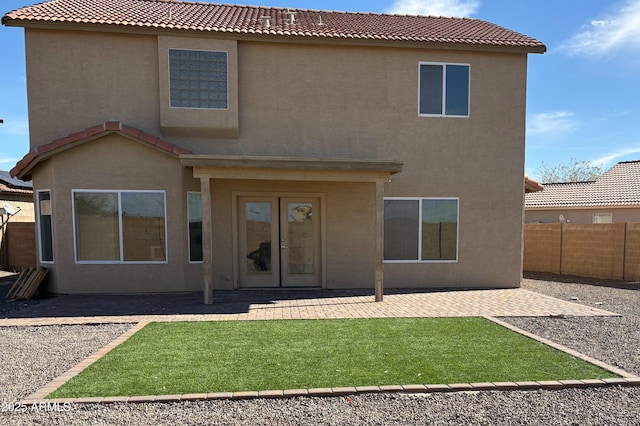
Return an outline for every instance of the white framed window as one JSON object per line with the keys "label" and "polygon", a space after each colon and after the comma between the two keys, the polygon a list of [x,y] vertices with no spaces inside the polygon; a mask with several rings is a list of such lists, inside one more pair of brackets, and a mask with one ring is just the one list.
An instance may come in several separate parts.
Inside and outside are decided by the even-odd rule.
{"label": "white framed window", "polygon": [[459,210],[459,198],[384,198],[384,261],[390,263],[441,262],[457,262],[458,258]]}
{"label": "white framed window", "polygon": [[53,228],[52,217],[51,194],[50,190],[37,190],[37,203],[36,203],[38,222],[38,229],[39,252],[40,262],[45,263],[53,263],[54,259],[53,252]]}
{"label": "white framed window", "polygon": [[613,223],[612,220],[612,213],[593,213],[592,223],[597,224],[609,224]]}
{"label": "white framed window", "polygon": [[72,190],[74,229],[74,242],[75,258],[77,263],[167,263],[167,235],[165,191],[127,190]]}
{"label": "white framed window", "polygon": [[195,263],[200,263],[203,261],[202,232],[202,215],[201,192],[187,192],[187,213],[188,217],[189,261]]}
{"label": "white framed window", "polygon": [[177,108],[228,109],[228,54],[224,51],[191,50],[170,48],[168,53],[169,67],[169,91],[170,107]]}
{"label": "white framed window", "polygon": [[419,103],[418,107],[420,116],[437,116],[468,117],[470,101],[470,64],[463,64],[419,62]]}

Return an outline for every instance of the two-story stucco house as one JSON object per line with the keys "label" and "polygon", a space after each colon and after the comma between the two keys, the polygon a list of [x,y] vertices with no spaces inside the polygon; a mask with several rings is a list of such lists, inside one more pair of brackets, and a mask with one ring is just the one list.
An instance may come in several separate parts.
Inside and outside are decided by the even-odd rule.
{"label": "two-story stucco house", "polygon": [[32,179],[37,202],[39,262],[50,270],[49,291],[67,293],[171,292],[204,290],[206,303],[211,302],[211,290],[265,287],[375,288],[378,300],[386,288],[508,288],[520,285],[527,54],[545,52],[545,45],[534,39],[481,20],[239,6],[163,0],[56,0],[8,12],[2,24],[25,28],[31,150],[11,172],[20,179]]}

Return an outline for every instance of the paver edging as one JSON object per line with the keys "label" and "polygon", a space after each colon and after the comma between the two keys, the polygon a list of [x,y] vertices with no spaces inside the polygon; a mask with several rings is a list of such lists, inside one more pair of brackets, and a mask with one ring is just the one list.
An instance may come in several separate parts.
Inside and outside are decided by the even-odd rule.
{"label": "paver edging", "polygon": [[264,398],[290,398],[303,396],[318,397],[331,397],[375,393],[412,393],[417,394],[450,392],[497,391],[558,390],[572,388],[630,386],[640,386],[640,377],[617,368],[519,328],[493,317],[484,316],[483,318],[547,345],[605,369],[622,377],[616,378],[592,379],[576,380],[466,383],[444,384],[416,384],[300,389],[255,391],[200,393],[140,396],[120,396],[47,399],[46,396],[126,340],[149,323],[149,320],[142,320],[112,341],[20,402],[28,406],[40,404],[66,403],[77,404],[94,404],[166,402],[217,400],[223,399],[230,400]]}
{"label": "paver edging", "polygon": [[347,388],[338,388],[334,389],[326,388],[264,391],[222,392],[203,394],[184,394],[140,396],[91,397],[48,399],[41,398],[35,399],[29,398],[19,401],[26,406],[42,404],[68,403],[80,405],[85,404],[109,404],[121,402],[130,403],[149,403],[153,402],[168,403],[186,401],[240,400],[244,399],[269,398],[324,397],[336,397],[380,393],[391,393],[422,394],[464,392],[527,391],[541,390],[554,391],[572,388],[631,386],[640,386],[640,376],[634,380],[623,379],[606,381],[593,379],[576,381],[543,381],[479,383],[440,385],[386,385],[387,391],[375,386],[348,388],[352,392],[346,392]]}
{"label": "paver edging", "polygon": [[[45,397],[53,392],[101,358],[103,356],[125,341],[142,328],[149,323],[146,321],[141,321],[110,342],[87,357],[71,368],[55,378],[38,390],[27,397],[24,401],[36,400],[39,401],[51,401]],[[100,403],[112,402],[110,399],[105,397]]]}
{"label": "paver edging", "polygon": [[[499,319],[492,317],[484,316],[484,318],[517,333],[535,340],[546,345],[582,360],[595,365],[599,367],[624,378],[636,378],[637,376],[621,369],[610,365],[584,354],[550,340],[526,331]],[[617,378],[615,379],[604,379],[607,380],[618,380]]]}

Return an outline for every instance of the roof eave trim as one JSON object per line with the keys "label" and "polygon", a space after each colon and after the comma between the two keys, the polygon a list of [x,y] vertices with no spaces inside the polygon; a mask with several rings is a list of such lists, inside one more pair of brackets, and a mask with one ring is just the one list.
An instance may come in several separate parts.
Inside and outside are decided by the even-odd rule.
{"label": "roof eave trim", "polygon": [[184,167],[231,169],[267,169],[296,170],[301,171],[306,170],[352,172],[356,173],[365,172],[381,173],[389,176],[401,172],[404,164],[402,161],[394,160],[354,158],[350,159],[293,157],[251,156],[219,156],[186,154],[179,157]]}
{"label": "roof eave trim", "polygon": [[414,40],[365,38],[354,38],[346,36],[334,37],[315,35],[268,34],[247,33],[237,30],[217,31],[212,29],[178,28],[169,28],[97,23],[81,23],[65,21],[34,21],[9,18],[5,14],[2,23],[6,26],[40,29],[50,29],[147,34],[174,34],[178,32],[205,35],[213,35],[217,37],[253,41],[272,41],[324,44],[339,44],[379,46],[401,46],[419,48],[495,51],[517,53],[532,53],[543,54],[548,50],[544,44],[536,45],[523,45],[498,44],[474,42],[457,42]]}
{"label": "roof eave trim", "polygon": [[73,133],[49,143],[32,148],[27,155],[12,168],[10,172],[10,176],[23,180],[31,180],[31,172],[37,164],[50,158],[59,153],[83,144],[103,137],[109,134],[114,133],[131,140],[141,143],[150,148],[157,150],[162,153],[178,158],[181,154],[190,154],[191,152],[144,131],[125,124],[119,121],[107,121],[101,124],[87,128],[79,132]]}

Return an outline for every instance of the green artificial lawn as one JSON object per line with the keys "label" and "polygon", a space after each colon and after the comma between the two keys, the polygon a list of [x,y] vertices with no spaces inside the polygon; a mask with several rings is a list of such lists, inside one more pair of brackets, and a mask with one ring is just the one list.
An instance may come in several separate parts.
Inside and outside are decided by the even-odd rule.
{"label": "green artificial lawn", "polygon": [[399,384],[426,384],[585,379],[616,377],[612,373],[523,336],[482,318],[394,318],[388,319],[305,320],[156,323],[151,323],[51,394],[49,398],[174,394],[271,390]]}

